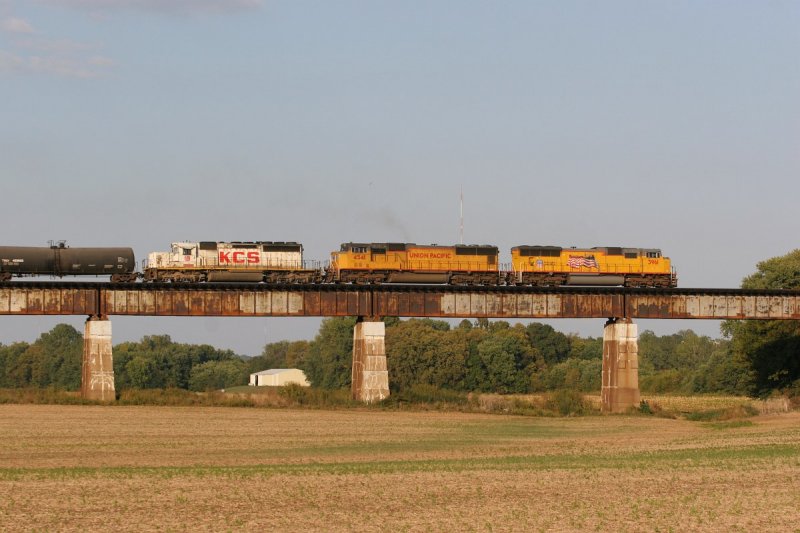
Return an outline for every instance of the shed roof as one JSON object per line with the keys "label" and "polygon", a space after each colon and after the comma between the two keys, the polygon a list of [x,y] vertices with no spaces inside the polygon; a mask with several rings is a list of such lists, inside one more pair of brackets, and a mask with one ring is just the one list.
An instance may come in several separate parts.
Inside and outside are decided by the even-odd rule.
{"label": "shed roof", "polygon": [[300,369],[270,369],[250,374],[253,375],[274,375],[290,371],[296,371]]}

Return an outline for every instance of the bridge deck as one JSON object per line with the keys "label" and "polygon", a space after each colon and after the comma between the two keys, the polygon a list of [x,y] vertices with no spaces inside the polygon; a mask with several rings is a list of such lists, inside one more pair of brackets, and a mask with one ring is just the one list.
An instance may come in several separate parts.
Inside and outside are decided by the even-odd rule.
{"label": "bridge deck", "polygon": [[613,287],[548,288],[526,287],[482,287],[429,285],[283,285],[216,283],[194,284],[170,284],[154,283],[114,284],[99,282],[5,282],[0,287],[0,315],[109,315],[172,316],[389,316],[447,318],[606,318],[709,319],[800,319],[800,291],[788,290],[698,289],[632,289]]}

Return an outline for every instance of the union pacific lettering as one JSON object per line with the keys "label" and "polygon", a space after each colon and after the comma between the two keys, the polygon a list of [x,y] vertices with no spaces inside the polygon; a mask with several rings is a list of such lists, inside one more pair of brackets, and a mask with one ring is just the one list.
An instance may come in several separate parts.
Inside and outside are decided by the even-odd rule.
{"label": "union pacific lettering", "polygon": [[452,252],[429,252],[408,252],[408,259],[452,259]]}
{"label": "union pacific lettering", "polygon": [[235,264],[256,263],[260,263],[260,254],[256,251],[247,252],[241,251],[219,251],[219,264]]}

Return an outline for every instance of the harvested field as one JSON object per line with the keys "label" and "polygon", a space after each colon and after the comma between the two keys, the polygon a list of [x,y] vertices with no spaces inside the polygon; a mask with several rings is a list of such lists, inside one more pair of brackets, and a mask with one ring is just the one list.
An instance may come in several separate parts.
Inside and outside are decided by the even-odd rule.
{"label": "harvested field", "polygon": [[485,531],[608,530],[635,531],[741,531],[764,530],[800,531],[800,413],[770,414],[744,420],[701,422],[648,417],[535,418],[455,413],[360,410],[323,411],[244,408],[0,405],[0,529],[21,531],[84,530],[224,531],[229,530]]}

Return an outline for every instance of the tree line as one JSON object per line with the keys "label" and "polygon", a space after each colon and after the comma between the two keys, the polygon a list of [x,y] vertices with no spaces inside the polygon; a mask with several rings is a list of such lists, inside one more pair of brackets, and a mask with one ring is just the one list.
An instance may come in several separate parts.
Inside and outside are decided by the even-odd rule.
{"label": "tree line", "polygon": [[[574,334],[566,335],[543,323],[511,324],[504,321],[464,320],[454,327],[445,321],[428,319],[395,320],[389,318],[386,329],[386,350],[391,390],[400,391],[418,384],[465,392],[532,393],[566,388],[586,392],[595,392],[601,389],[602,338],[582,337]],[[700,336],[688,329],[671,335],[660,336],[646,330],[639,336],[639,376],[641,389],[646,392],[747,394],[751,392],[752,380],[746,361],[734,355],[731,341]],[[330,318],[324,320],[316,338],[308,345],[301,366],[314,386],[337,388],[349,386],[354,319]]]}
{"label": "tree line", "polygon": [[[602,339],[558,332],[548,325],[537,323],[511,325],[506,321],[464,320],[454,326],[443,320],[386,318],[386,348],[391,390],[400,391],[419,384],[455,391],[510,393],[526,393],[569,388],[587,393],[601,390]],[[642,392],[713,393],[762,396],[779,389],[800,395],[800,321],[750,321],[726,321],[722,328],[724,339],[714,339],[686,330],[662,337],[646,330],[639,335],[639,379]],[[315,338],[310,341],[283,341],[267,344],[259,356],[248,358],[207,345],[175,343],[166,335],[147,336],[136,342],[124,342],[113,347],[116,388],[178,388],[201,391],[247,384],[250,373],[271,368],[301,368],[315,387],[334,389],[350,387],[354,317],[324,319]],[[0,388],[49,387],[71,390],[80,389],[83,336],[72,327],[61,323],[32,343],[0,344]],[[759,263],[757,272],[743,280],[743,289],[800,288],[800,249],[789,254]]]}
{"label": "tree line", "polygon": [[[567,388],[585,392],[601,390],[602,339],[564,334],[545,324],[512,325],[505,321],[465,320],[453,327],[446,321],[426,319],[399,320],[386,318],[387,361],[392,391],[401,391],[418,384],[456,391],[527,393]],[[116,389],[178,388],[199,391],[225,388],[248,383],[250,373],[270,368],[303,368],[313,386],[332,389],[350,387],[354,317],[324,319],[313,341],[283,341],[267,344],[259,356],[250,358],[209,346],[173,342],[168,335],[144,336],[140,341],[115,344],[113,351]],[[644,391],[693,393],[710,392],[747,394],[752,384],[744,361],[735,359],[730,340],[716,340],[687,331],[661,337],[648,330],[639,337],[640,383]],[[0,388],[45,387],[74,390],[80,389],[83,337],[74,327],[61,323],[34,342],[0,345]]]}

